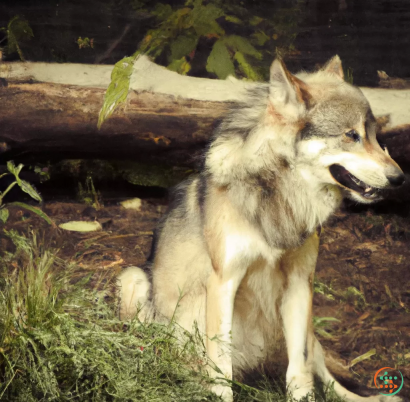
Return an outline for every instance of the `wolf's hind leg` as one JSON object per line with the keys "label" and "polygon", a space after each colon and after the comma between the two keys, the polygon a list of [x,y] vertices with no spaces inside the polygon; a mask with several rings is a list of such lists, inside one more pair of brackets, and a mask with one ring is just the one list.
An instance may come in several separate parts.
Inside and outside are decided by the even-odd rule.
{"label": "wolf's hind leg", "polygon": [[120,299],[120,319],[126,319],[133,318],[139,311],[139,319],[142,321],[149,320],[152,313],[149,300],[149,296],[151,285],[147,275],[143,270],[135,266],[131,266],[122,271],[117,278],[118,292]]}

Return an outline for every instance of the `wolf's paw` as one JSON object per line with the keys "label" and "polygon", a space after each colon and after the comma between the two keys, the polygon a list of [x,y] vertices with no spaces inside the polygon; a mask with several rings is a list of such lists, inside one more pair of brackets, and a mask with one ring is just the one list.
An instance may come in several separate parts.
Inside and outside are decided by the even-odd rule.
{"label": "wolf's paw", "polygon": [[291,401],[314,401],[313,376],[309,375],[304,374],[304,375],[293,376],[289,382],[288,380],[288,391],[291,397],[288,399]]}
{"label": "wolf's paw", "polygon": [[230,386],[226,384],[213,384],[211,388],[211,391],[215,393],[217,395],[221,397],[224,402],[233,402],[233,394],[232,390]]}
{"label": "wolf's paw", "polygon": [[404,399],[398,396],[394,396],[386,395],[387,396],[380,395],[378,401],[379,402],[404,402]]}
{"label": "wolf's paw", "polygon": [[296,389],[290,392],[289,402],[297,401],[297,402],[301,401],[306,402],[310,402],[315,400],[313,388],[300,388],[300,389]]}
{"label": "wolf's paw", "polygon": [[382,395],[376,395],[364,397],[357,395],[350,394],[346,399],[345,398],[346,402],[404,402],[406,401],[402,398],[398,396]]}

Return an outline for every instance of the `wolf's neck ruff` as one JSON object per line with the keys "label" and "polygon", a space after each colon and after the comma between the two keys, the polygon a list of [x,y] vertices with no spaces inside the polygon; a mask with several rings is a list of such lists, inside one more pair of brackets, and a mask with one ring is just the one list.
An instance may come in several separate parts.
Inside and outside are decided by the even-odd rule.
{"label": "wolf's neck ruff", "polygon": [[234,108],[220,126],[210,146],[206,156],[206,174],[213,184],[221,186],[227,193],[232,204],[252,223],[259,229],[269,246],[282,249],[293,248],[301,245],[315,230],[317,226],[323,224],[339,206],[342,199],[341,191],[335,184],[319,183],[304,170],[303,161],[298,161],[296,145],[302,125],[300,121],[287,122],[271,108],[269,96],[269,85],[262,84],[247,93],[246,98]]}

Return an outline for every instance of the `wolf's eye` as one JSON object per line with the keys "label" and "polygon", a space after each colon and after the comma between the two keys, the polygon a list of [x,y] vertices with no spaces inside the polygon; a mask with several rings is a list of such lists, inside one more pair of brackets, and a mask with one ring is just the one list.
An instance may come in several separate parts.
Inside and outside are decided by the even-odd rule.
{"label": "wolf's eye", "polygon": [[356,142],[359,142],[360,140],[360,136],[357,132],[356,130],[351,130],[345,133],[345,135],[349,138],[350,138]]}

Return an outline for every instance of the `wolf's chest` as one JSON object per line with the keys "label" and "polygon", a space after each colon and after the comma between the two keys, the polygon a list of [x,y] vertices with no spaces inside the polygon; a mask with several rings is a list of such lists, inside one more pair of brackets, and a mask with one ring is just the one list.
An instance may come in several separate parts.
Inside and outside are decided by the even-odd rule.
{"label": "wolf's chest", "polygon": [[264,237],[269,246],[281,249],[291,249],[301,246],[309,236],[316,232],[317,227],[323,225],[328,218],[332,215],[339,206],[342,199],[339,191],[332,191],[332,189],[324,189],[323,192],[310,194],[306,192],[300,194],[300,196],[286,199],[282,199],[278,197],[274,199],[268,208],[261,208],[258,213],[258,221]]}

